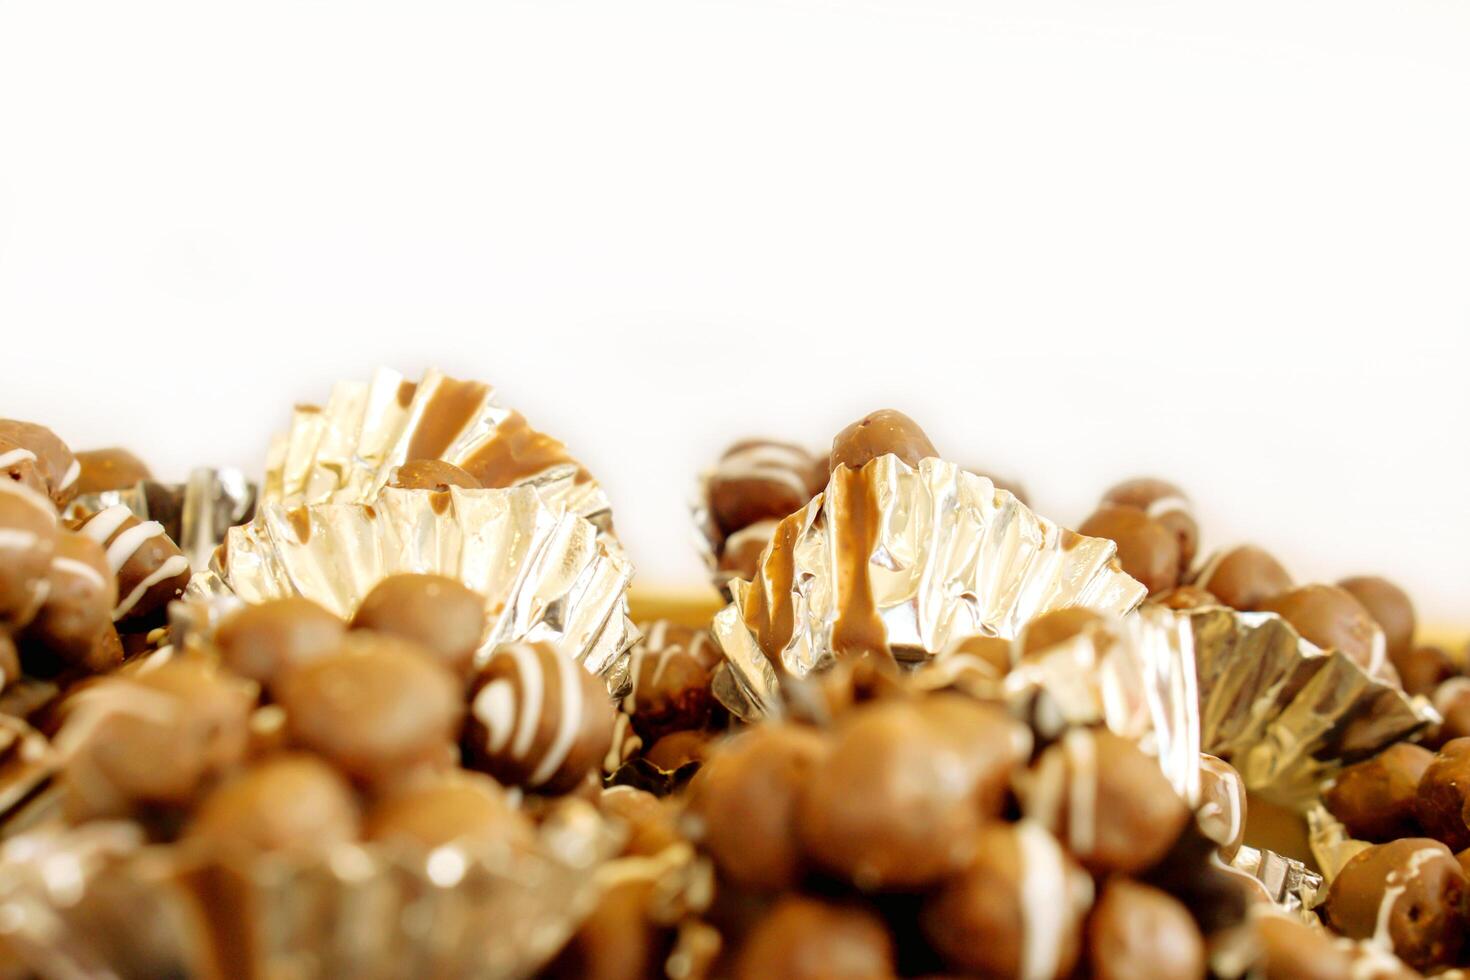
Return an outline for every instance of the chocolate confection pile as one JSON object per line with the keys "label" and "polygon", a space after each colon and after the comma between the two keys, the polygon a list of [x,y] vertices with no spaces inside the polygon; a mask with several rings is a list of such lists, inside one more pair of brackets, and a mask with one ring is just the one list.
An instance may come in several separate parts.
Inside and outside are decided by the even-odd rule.
{"label": "chocolate confection pile", "polygon": [[[1382,578],[1299,585],[1267,551],[1246,546],[1205,554],[1184,492],[1156,478],[1116,485],[1074,533],[1033,514],[1016,492],[945,460],[913,420],[879,411],[840,431],[825,455],[767,439],[735,444],[703,478],[696,511],[729,606],[710,622],[626,622],[630,573],[598,483],[556,442],[492,401],[490,387],[430,373],[416,383],[385,371],[366,384],[343,383],[324,409],[300,408],[265,468],[258,511],[222,537],[207,567],[194,568],[163,528],[120,503],[78,513],[71,501],[139,483],[148,468],[123,449],[74,454],[45,427],[0,421],[0,976],[437,976],[641,978],[1141,977],[1411,977],[1465,963],[1470,909],[1470,686],[1448,653],[1416,644],[1412,604]],[[1285,725],[1329,775],[1316,784],[1320,870],[1248,844],[1248,791],[1269,791],[1246,742],[1213,738],[1243,716],[1273,745]],[[1288,644],[1295,689],[1201,722],[1251,647],[1225,648],[1204,613]],[[1345,663],[1354,686],[1310,725],[1294,720],[1298,694]],[[1385,699],[1423,713],[1398,728],[1375,724]]]}

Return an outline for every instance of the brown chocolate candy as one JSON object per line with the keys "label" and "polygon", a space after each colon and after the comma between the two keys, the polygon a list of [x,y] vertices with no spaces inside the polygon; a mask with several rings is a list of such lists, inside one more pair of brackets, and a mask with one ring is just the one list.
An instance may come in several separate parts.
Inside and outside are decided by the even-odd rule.
{"label": "brown chocolate candy", "polygon": [[1413,809],[1414,815],[1425,832],[1457,851],[1470,847],[1470,738],[1458,738],[1444,744],[1425,769],[1418,783]]}
{"label": "brown chocolate candy", "polygon": [[272,690],[287,713],[290,742],[320,753],[353,778],[371,782],[390,778],[433,759],[454,739],[463,709],[460,685],[455,677],[421,649],[402,639],[368,633],[350,634],[337,652],[317,657],[282,674]]}
{"label": "brown chocolate candy", "polygon": [[468,489],[481,489],[482,485],[480,481],[460,467],[441,459],[424,459],[410,461],[398,467],[389,485],[396,488],[444,492],[453,487]]}
{"label": "brown chocolate candy", "polygon": [[1273,909],[1255,914],[1252,923],[1260,954],[1257,966],[1265,980],[1356,980],[1359,976],[1349,944],[1323,930]]}
{"label": "brown chocolate candy", "polygon": [[1447,652],[1435,645],[1413,646],[1408,651],[1397,654],[1390,653],[1390,659],[1398,674],[1404,691],[1409,694],[1430,697],[1442,683],[1459,675],[1459,669]]}
{"label": "brown chocolate candy", "polygon": [[1219,845],[1221,860],[1228,863],[1234,858],[1243,842],[1247,815],[1247,797],[1243,780],[1237,770],[1223,760],[1209,754],[1200,754],[1200,801],[1195,816],[1202,833]]}
{"label": "brown chocolate candy", "polygon": [[668,773],[690,764],[701,763],[707,758],[712,746],[713,740],[711,734],[701,731],[688,730],[669,733],[643,750],[643,758],[656,767]]}
{"label": "brown chocolate candy", "polygon": [[1178,900],[1164,891],[1121,877],[1113,877],[1107,881],[1087,921],[1088,960],[1093,980],[1151,980],[1155,978],[1202,979],[1206,973],[1206,952],[1203,938],[1188,909]]}
{"label": "brown chocolate candy", "polygon": [[976,832],[972,861],[958,874],[946,880],[927,902],[921,914],[921,925],[932,946],[953,969],[989,976],[1042,980],[1070,976],[1080,957],[1083,938],[1083,921],[1093,898],[1092,882],[1047,830],[1030,820],[1015,823],[991,822]]}
{"label": "brown chocolate candy", "polygon": [[59,534],[56,512],[49,500],[24,484],[0,478],[0,628],[18,629],[28,623],[36,614],[45,598],[47,579]]}
{"label": "brown chocolate candy", "polygon": [[432,652],[447,667],[458,674],[468,674],[486,630],[485,598],[455,579],[434,574],[398,574],[387,577],[377,584],[362,601],[351,623],[353,629],[366,629],[407,639]]}
{"label": "brown chocolate candy", "polygon": [[357,802],[349,784],[336,770],[312,755],[291,753],[271,757],[223,782],[203,798],[185,830],[185,837],[207,840],[217,846],[245,845],[258,850],[300,852],[320,849],[358,837],[359,817]]}
{"label": "brown chocolate candy", "polygon": [[46,492],[56,507],[62,508],[76,495],[80,466],[69,447],[50,429],[35,423],[0,418],[0,438],[35,455],[34,465],[44,481]]}
{"label": "brown chocolate candy", "polygon": [[663,620],[641,625],[644,637],[630,653],[630,686],[622,708],[629,714],[634,728],[647,744],[671,732],[703,728],[708,724],[716,704],[710,686],[712,674],[722,658],[708,630],[691,628]]}
{"label": "brown chocolate candy", "polygon": [[840,905],[798,895],[787,895],[778,900],[750,931],[739,949],[732,971],[733,980],[770,980],[777,977],[792,980],[823,980],[839,977],[855,980],[891,980],[897,976],[895,945],[882,919],[869,910],[855,905]]}
{"label": "brown chocolate candy", "polygon": [[1160,479],[1144,477],[1128,480],[1111,487],[1102,497],[1101,503],[1134,507],[1142,510],[1152,519],[1161,524],[1177,537],[1179,548],[1181,574],[1190,567],[1196,555],[1199,532],[1192,505],[1187,496],[1177,485]]}
{"label": "brown chocolate candy", "polygon": [[123,448],[106,448],[79,452],[75,455],[80,469],[75,491],[80,495],[87,495],[130,488],[142,481],[151,479],[152,475],[147,465],[133,453]]}
{"label": "brown chocolate candy", "polygon": [[1150,603],[1178,611],[1185,611],[1221,605],[1220,601],[1206,590],[1190,585],[1180,585],[1149,598]]}
{"label": "brown chocolate candy", "polygon": [[1292,579],[1283,566],[1265,550],[1251,545],[1242,545],[1215,553],[1194,576],[1190,584],[1207,591],[1216,597],[1222,604],[1241,611],[1252,611],[1258,609],[1261,603],[1292,588]]}
{"label": "brown chocolate candy", "polygon": [[367,840],[396,841],[427,849],[457,843],[474,848],[500,842],[515,848],[530,848],[536,833],[529,819],[511,803],[503,789],[492,780],[478,773],[455,771],[421,779],[380,799],[369,811],[364,822],[363,835]]}
{"label": "brown chocolate candy", "polygon": [[575,788],[588,774],[597,770],[611,745],[615,708],[602,681],[551,646],[541,643],[515,642],[498,646],[472,682],[470,710],[463,741],[467,765],[487,772],[503,784],[519,786],[552,796]]}
{"label": "brown chocolate candy", "polygon": [[1350,859],[1332,881],[1325,905],[1327,922],[1339,933],[1350,938],[1386,940],[1401,959],[1419,970],[1452,964],[1461,949],[1466,920],[1463,906],[1467,883],[1465,874],[1449,848],[1439,841],[1423,838],[1406,838],[1367,848]]}
{"label": "brown chocolate candy", "polygon": [[1178,583],[1181,565],[1179,541],[1177,534],[1139,508],[1109,504],[1101,507],[1077,529],[1083,535],[1113,540],[1117,546],[1117,556],[1124,571],[1144,585],[1150,594],[1157,594],[1172,588]]}
{"label": "brown chocolate candy", "polygon": [[1455,677],[1441,683],[1435,690],[1431,700],[1442,721],[1425,736],[1424,742],[1432,748],[1437,749],[1456,739],[1470,738],[1470,678]]}
{"label": "brown chocolate candy", "polygon": [[800,447],[785,443],[763,440],[745,440],[732,445],[722,456],[707,482],[710,510],[721,531],[727,536],[763,520],[778,520],[801,509],[825,485],[825,474],[820,481],[816,479],[817,459]]}
{"label": "brown chocolate candy", "polygon": [[338,651],[347,629],[338,617],[311,600],[296,595],[245,606],[227,617],[216,631],[215,642],[223,662],[236,673],[265,685],[272,685],[284,671]]}
{"label": "brown chocolate candy", "polygon": [[982,822],[999,817],[1006,802],[1011,774],[1031,752],[1031,733],[998,708],[959,695],[940,693],[918,700],[871,701],[843,717],[834,732],[832,750],[822,766],[808,779],[799,805],[797,827],[804,851],[815,863],[849,879],[863,889],[923,887],[965,866]]}
{"label": "brown chocolate candy", "polygon": [[109,567],[117,580],[119,600],[112,614],[114,622],[134,624],[141,623],[163,610],[167,604],[181,594],[190,577],[189,563],[175,543],[167,537],[162,525],[155,521],[141,521],[123,505],[115,505],[81,519],[73,528],[105,547]]}
{"label": "brown chocolate candy", "polygon": [[606,788],[599,793],[597,804],[603,814],[622,824],[628,834],[621,851],[623,855],[652,856],[683,839],[677,827],[678,810],[673,802],[632,786],[621,785]]}
{"label": "brown chocolate candy", "polygon": [[1338,587],[1318,584],[1303,586],[1267,599],[1259,603],[1258,609],[1276,613],[1289,622],[1302,637],[1322,649],[1336,649],[1348,656],[1372,675],[1388,667],[1381,631],[1363,606],[1348,592]]}
{"label": "brown chocolate candy", "polygon": [[41,495],[49,498],[45,478],[40,469],[35,453],[7,439],[0,437],[0,479],[24,485]]}
{"label": "brown chocolate candy", "polygon": [[1373,842],[1384,842],[1398,838],[1418,836],[1423,833],[1414,815],[1418,786],[1426,770],[1434,759],[1434,753],[1419,746],[1407,743],[1396,743],[1375,757],[1343,769],[1322,796],[1326,807],[1345,826],[1352,837]]}
{"label": "brown chocolate candy", "polygon": [[1416,616],[1412,601],[1402,589],[1385,579],[1374,576],[1360,576],[1343,579],[1337,585],[1352,595],[1378,624],[1384,633],[1387,651],[1390,657],[1406,654],[1412,647],[1416,624]]}
{"label": "brown chocolate candy", "polygon": [[744,888],[778,890],[793,887],[802,875],[803,865],[795,833],[796,811],[800,795],[826,757],[829,747],[825,738],[809,728],[772,722],[759,725],[719,744],[689,784],[687,802],[695,828],[693,836],[713,858],[723,878]]}
{"label": "brown chocolate candy", "polygon": [[840,464],[852,470],[859,470],[873,459],[891,453],[909,466],[916,467],[922,459],[939,456],[938,451],[918,424],[903,413],[890,409],[883,409],[869,414],[843,429],[833,440],[829,465],[834,472]]}
{"label": "brown chocolate candy", "polygon": [[1069,641],[1087,631],[1107,628],[1107,619],[1099,613],[1084,607],[1066,607],[1043,614],[1026,624],[1017,640],[1016,647],[1019,659],[1029,658]]}
{"label": "brown chocolate candy", "polygon": [[24,641],[42,645],[47,651],[71,664],[86,665],[104,632],[112,628],[112,611],[117,602],[117,584],[108,565],[103,547],[84,535],[63,530],[57,536],[47,580],[46,600],[24,632]]}
{"label": "brown chocolate candy", "polygon": [[765,519],[747,526],[727,536],[721,546],[717,564],[720,571],[731,573],[745,580],[753,580],[759,568],[760,558],[773,537],[779,522],[773,519]]}
{"label": "brown chocolate candy", "polygon": [[649,876],[634,876],[613,882],[600,895],[597,904],[553,962],[539,975],[546,980],[641,980],[665,975],[664,964],[671,942],[670,931],[653,921],[653,907],[657,899],[655,878]]}
{"label": "brown chocolate candy", "polygon": [[1089,871],[1135,873],[1149,869],[1166,854],[1188,822],[1191,813],[1153,760],[1132,742],[1108,731],[1070,729],[1061,740],[1047,748],[1019,784],[1025,813],[1053,832]]}

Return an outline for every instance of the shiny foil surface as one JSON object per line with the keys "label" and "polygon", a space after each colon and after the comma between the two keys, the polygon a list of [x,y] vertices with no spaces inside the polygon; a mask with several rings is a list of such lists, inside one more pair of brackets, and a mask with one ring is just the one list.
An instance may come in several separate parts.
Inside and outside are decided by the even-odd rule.
{"label": "shiny foil surface", "polygon": [[231,469],[195,468],[184,483],[174,484],[145,480],[127,488],[79,496],[68,504],[65,515],[69,519],[82,517],[119,504],[126,506],[138,519],[158,521],[184,554],[194,569],[207,567],[212,551],[221,543],[230,527],[250,520],[255,510],[257,488],[240,470]]}

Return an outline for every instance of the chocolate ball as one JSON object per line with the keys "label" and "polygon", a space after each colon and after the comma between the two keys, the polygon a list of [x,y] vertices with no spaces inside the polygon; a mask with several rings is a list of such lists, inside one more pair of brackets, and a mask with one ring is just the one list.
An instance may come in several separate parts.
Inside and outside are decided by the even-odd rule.
{"label": "chocolate ball", "polygon": [[731,573],[744,580],[753,580],[759,569],[761,557],[773,537],[779,521],[772,519],[758,521],[727,536],[722,544],[717,563],[719,571]]}
{"label": "chocolate ball", "polygon": [[712,746],[712,737],[704,731],[676,731],[666,735],[644,749],[643,758],[652,765],[667,772],[671,772],[689,764],[702,763],[707,758]]}
{"label": "chocolate ball", "polygon": [[406,462],[397,468],[389,485],[397,488],[443,492],[452,487],[467,489],[481,489],[482,485],[478,479],[458,466],[440,459],[425,459]]}
{"label": "chocolate ball", "polygon": [[311,600],[297,595],[245,606],[227,617],[219,626],[214,639],[223,663],[236,673],[265,685],[273,684],[282,672],[338,651],[346,632],[345,626],[339,618]]}
{"label": "chocolate ball", "polygon": [[468,674],[486,630],[485,598],[453,578],[429,574],[398,574],[387,577],[377,584],[362,601],[352,621],[352,628],[370,630],[407,639],[432,652],[447,667],[458,674]]}
{"label": "chocolate ball", "polygon": [[1264,611],[1275,612],[1292,625],[1301,636],[1320,648],[1340,650],[1370,674],[1378,672],[1386,663],[1381,631],[1363,606],[1349,593],[1335,586],[1321,585],[1306,585],[1261,601],[1258,608]]}
{"label": "chocolate ball", "polygon": [[1353,595],[1383,631],[1389,656],[1403,655],[1412,648],[1416,623],[1415,610],[1409,597],[1402,589],[1383,578],[1374,576],[1360,576],[1343,579],[1337,586]]}
{"label": "chocolate ball", "polygon": [[1456,851],[1470,847],[1470,738],[1458,738],[1445,743],[1424,770],[1417,786],[1413,809],[1414,816],[1427,834],[1443,842]]}
{"label": "chocolate ball", "polygon": [[1421,970],[1451,964],[1461,949],[1466,921],[1463,907],[1467,878],[1449,848],[1439,841],[1423,838],[1407,838],[1369,847],[1351,858],[1332,881],[1325,905],[1327,922],[1339,933],[1350,938],[1388,940],[1394,952],[1409,965]]}
{"label": "chocolate ball", "polygon": [[1250,545],[1240,545],[1214,554],[1194,576],[1191,584],[1214,595],[1222,604],[1241,611],[1254,611],[1266,600],[1289,590],[1294,586],[1291,577],[1280,563],[1263,549]]}
{"label": "chocolate ball", "polygon": [[106,448],[79,452],[75,455],[80,469],[75,491],[80,495],[88,495],[131,488],[142,481],[151,479],[152,475],[146,464],[134,454],[124,448]]}
{"label": "chocolate ball", "polygon": [[1355,968],[1350,945],[1319,927],[1310,926],[1293,917],[1273,910],[1253,915],[1252,924],[1260,955],[1257,967],[1264,980],[1359,980],[1360,974]]}
{"label": "chocolate ball", "polygon": [[873,459],[891,453],[911,467],[917,467],[921,460],[940,455],[917,422],[902,413],[891,409],[883,409],[869,414],[843,429],[833,440],[829,465],[832,471],[842,464],[853,470],[859,470]]}
{"label": "chocolate ball", "polygon": [[1419,746],[1407,743],[1395,743],[1375,757],[1347,767],[1341,771],[1323,795],[1325,806],[1345,826],[1352,837],[1373,842],[1384,842],[1395,839],[1422,835],[1422,831],[1414,815],[1418,787],[1421,779],[1434,758],[1433,753]]}
{"label": "chocolate ball", "polygon": [[0,438],[0,480],[6,480],[26,486],[40,495],[48,497],[46,481],[39,467],[35,453],[7,439]]}
{"label": "chocolate ball", "polygon": [[1087,922],[1088,960],[1094,980],[1152,980],[1156,978],[1203,978],[1206,974],[1206,952],[1203,938],[1188,909],[1174,897],[1163,891],[1122,877],[1112,877],[1104,886]]}
{"label": "chocolate ball", "polygon": [[712,514],[721,531],[728,536],[759,521],[780,519],[801,509],[826,483],[815,479],[817,460],[803,448],[789,444],[763,440],[746,440],[732,445],[722,456],[707,481],[707,490]]}
{"label": "chocolate ball", "polygon": [[72,664],[86,664],[103,633],[112,628],[112,612],[117,602],[117,584],[108,565],[103,547],[84,535],[62,529],[57,536],[51,564],[46,578],[47,590],[44,603],[24,632],[25,642],[41,644],[52,654]]}
{"label": "chocolate ball", "polygon": [[1030,732],[996,707],[944,692],[916,701],[894,700],[871,702],[848,713],[834,730],[832,752],[806,782],[798,810],[798,832],[805,852],[815,863],[848,878],[862,889],[924,887],[966,865],[979,825],[1000,816],[1007,799],[1011,774],[1031,752]]}
{"label": "chocolate ball", "polygon": [[1243,780],[1236,769],[1213,755],[1200,754],[1200,801],[1195,816],[1202,833],[1219,845],[1221,860],[1228,863],[1234,858],[1243,842],[1247,815],[1247,796]]}
{"label": "chocolate ball", "polygon": [[0,419],[0,438],[33,454],[36,468],[43,478],[47,493],[56,507],[62,508],[76,495],[80,466],[68,446],[50,429],[38,424],[14,420]]}
{"label": "chocolate ball", "polygon": [[602,681],[548,644],[515,642],[498,646],[472,682],[470,713],[463,738],[467,765],[488,772],[503,784],[521,786],[550,796],[574,789],[589,773],[596,771],[611,744],[615,710]]}
{"label": "chocolate ball", "polygon": [[337,652],[318,657],[283,673],[273,689],[278,702],[286,710],[291,743],[318,752],[352,777],[370,782],[387,779],[435,757],[454,737],[462,713],[461,688],[454,676],[415,645],[401,639],[368,633],[350,634]]}
{"label": "chocolate ball", "polygon": [[649,876],[638,876],[612,882],[599,897],[597,903],[556,958],[539,976],[547,980],[641,980],[665,975],[664,964],[671,942],[669,931],[654,921],[653,909],[657,899],[657,881]]}
{"label": "chocolate ball", "polygon": [[1173,531],[1138,508],[1119,505],[1103,505],[1078,528],[1078,532],[1087,536],[1105,538],[1115,542],[1119,561],[1124,571],[1144,585],[1152,595],[1173,588],[1178,582],[1181,566],[1179,539]]}
{"label": "chocolate ball", "polygon": [[1067,642],[1087,631],[1106,628],[1107,619],[1099,613],[1083,607],[1066,607],[1048,612],[1030,621],[1023,629],[1016,642],[1016,648],[1019,659],[1025,659]]}
{"label": "chocolate ball", "polygon": [[652,856],[683,840],[678,828],[678,809],[671,801],[634,787],[621,785],[606,788],[600,792],[597,802],[599,810],[606,816],[622,824],[628,834],[621,851],[622,855]]}
{"label": "chocolate ball", "polygon": [[1437,749],[1454,740],[1462,738],[1470,738],[1470,678],[1455,677],[1441,683],[1435,690],[1431,699],[1434,707],[1443,720],[1428,733],[1424,740],[1427,745]]}
{"label": "chocolate ball", "polygon": [[951,968],[985,976],[1042,980],[1070,976],[1080,957],[1083,935],[1083,921],[1093,898],[1092,882],[1050,834],[1034,822],[1024,820],[1017,823],[991,822],[976,832],[972,861],[958,874],[946,880],[924,905],[919,922],[930,943]]}
{"label": "chocolate ball", "polygon": [[478,773],[454,771],[419,780],[381,799],[369,810],[364,822],[363,837],[375,841],[395,841],[428,849],[456,843],[475,848],[500,842],[518,849],[529,849],[534,843],[535,831],[529,819],[511,803],[503,789],[492,780]]}
{"label": "chocolate ball", "polygon": [[1186,611],[1221,605],[1220,601],[1206,590],[1190,585],[1180,585],[1152,597],[1148,600],[1153,604],[1177,611]]}
{"label": "chocolate ball", "polygon": [[190,577],[190,564],[173,541],[168,538],[162,525],[155,521],[141,521],[122,505],[114,505],[80,520],[73,528],[105,547],[108,565],[117,580],[119,600],[113,612],[113,621],[137,625],[160,611],[181,594]]}
{"label": "chocolate ball", "polygon": [[1196,555],[1199,534],[1191,503],[1185,493],[1177,486],[1161,479],[1144,477],[1132,479],[1113,486],[1103,496],[1101,503],[1134,507],[1142,510],[1152,519],[1161,524],[1177,537],[1179,547],[1181,574],[1190,567]]}
{"label": "chocolate ball", "polygon": [[732,971],[733,980],[768,980],[779,977],[794,980],[824,980],[837,977],[868,980],[890,980],[897,977],[894,942],[882,920],[870,910],[854,905],[840,905],[798,895],[787,895],[778,900],[750,931],[739,949]]}
{"label": "chocolate ball", "polygon": [[22,483],[0,478],[0,628],[18,629],[29,622],[41,607],[47,590],[47,579],[59,534],[56,511],[48,499]]}
{"label": "chocolate ball", "polygon": [[1062,840],[1077,859],[1093,873],[1136,873],[1150,868],[1168,852],[1189,820],[1190,811],[1159,768],[1158,762],[1128,740],[1110,732],[1075,728],[1045,750],[1030,771],[1019,781],[1024,812]]}
{"label": "chocolate ball", "polygon": [[809,728],[768,721],[719,744],[690,782],[687,797],[688,812],[694,821],[694,837],[713,859],[725,880],[745,888],[778,890],[793,887],[801,877],[803,865],[796,837],[795,824],[799,796],[823,763],[829,749],[826,739]]}
{"label": "chocolate ball", "polygon": [[634,728],[646,743],[652,743],[670,732],[702,728],[708,724],[716,704],[710,685],[713,672],[723,659],[709,631],[682,626],[666,620],[641,625],[645,637],[630,651],[629,692],[623,702],[623,710],[629,714]]}
{"label": "chocolate ball", "polygon": [[1404,691],[1409,694],[1430,697],[1442,683],[1459,675],[1459,670],[1449,654],[1437,646],[1426,645],[1414,647],[1397,655],[1390,653],[1390,659],[1398,674]]}
{"label": "chocolate ball", "polygon": [[207,840],[216,845],[232,846],[239,843],[258,850],[299,852],[316,850],[357,838],[359,821],[357,802],[349,784],[336,770],[312,755],[291,753],[267,759],[220,784],[203,798],[184,832],[187,838]]}

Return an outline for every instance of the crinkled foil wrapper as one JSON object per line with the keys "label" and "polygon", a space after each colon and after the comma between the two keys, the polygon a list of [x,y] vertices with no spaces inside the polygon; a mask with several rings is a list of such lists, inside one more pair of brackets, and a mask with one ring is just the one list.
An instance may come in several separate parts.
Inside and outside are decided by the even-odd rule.
{"label": "crinkled foil wrapper", "polygon": [[[458,466],[493,438],[513,412],[495,404],[493,387],[476,384],[470,393],[467,385],[432,369],[424,373],[406,404],[399,395],[412,383],[401,373],[382,367],[369,382],[343,381],[336,384],[325,406],[300,405],[295,409],[289,431],[273,439],[261,492],[262,502],[293,506],[328,503],[371,503],[391,480],[396,468],[406,462],[414,432],[438,393],[450,387],[474,397],[469,418],[439,457]],[[555,466],[527,481],[550,504],[582,516],[606,532],[611,530],[611,509],[603,489],[574,464]]]}
{"label": "crinkled foil wrapper", "polygon": [[38,831],[12,839],[0,851],[0,946],[18,963],[42,976],[146,978],[172,976],[288,977],[292,978],[461,976],[510,979],[531,975],[555,954],[591,907],[602,885],[598,870],[611,853],[617,836],[586,803],[549,818],[532,850],[495,846],[470,852],[450,845],[427,852],[377,845],[340,845],[317,857],[209,855],[193,844],[145,845],[133,825],[107,822]]}
{"label": "crinkled foil wrapper", "polygon": [[196,468],[185,483],[174,484],[145,480],[127,488],[79,496],[68,505],[65,516],[70,519],[85,516],[121,503],[141,520],[158,521],[196,569],[206,567],[211,555],[230,527],[249,521],[254,513],[257,489],[238,469]]}
{"label": "crinkled foil wrapper", "polygon": [[1228,867],[1251,878],[1270,901],[1284,910],[1311,918],[1307,913],[1319,903],[1324,889],[1323,877],[1310,869],[1302,862],[1271,851],[1242,845]]}
{"label": "crinkled foil wrapper", "polygon": [[[1112,541],[1081,536],[1040,517],[988,480],[941,459],[926,459],[913,468],[891,455],[872,460],[860,474],[877,505],[876,536],[866,557],[873,606],[886,631],[887,644],[899,662],[913,664],[929,660],[965,637],[985,634],[1011,638],[1031,619],[1056,608],[1079,605],[1118,615],[1136,607],[1145,595],[1144,587],[1121,571]],[[846,494],[836,474],[825,492],[782,522],[778,537],[794,523],[793,569],[789,579],[776,567],[768,547],[755,582],[731,582],[731,603],[715,617],[713,630],[728,662],[732,711],[746,719],[779,712],[779,681],[774,662],[787,674],[799,677],[834,662],[833,627],[847,597],[837,571],[842,530],[828,513],[844,511],[828,503]],[[780,650],[764,651],[746,618],[756,590],[763,590],[776,603],[789,603],[794,625],[790,641]]]}
{"label": "crinkled foil wrapper", "polygon": [[278,503],[262,503],[252,524],[232,528],[209,570],[195,575],[185,593],[185,601],[218,605],[224,595],[252,603],[293,595],[305,596],[347,619],[370,590],[386,576],[398,573],[435,573],[453,577],[486,597],[489,624],[482,651],[512,640],[544,641],[617,686],[626,670],[626,654],[639,634],[626,613],[626,593],[634,570],[620,551],[589,521],[547,504],[533,487],[520,487],[500,490],[451,489],[443,492],[385,488],[373,504],[337,503],[288,508]]}

